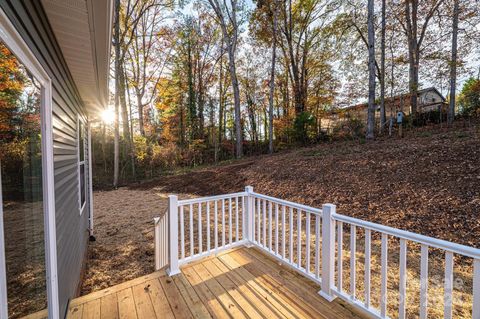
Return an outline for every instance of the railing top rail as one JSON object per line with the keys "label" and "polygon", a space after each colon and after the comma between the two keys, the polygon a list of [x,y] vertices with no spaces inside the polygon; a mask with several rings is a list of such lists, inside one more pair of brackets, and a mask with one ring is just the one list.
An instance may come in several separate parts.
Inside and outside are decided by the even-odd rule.
{"label": "railing top rail", "polygon": [[249,195],[245,192],[237,192],[239,193],[234,193],[218,195],[214,196],[206,197],[202,197],[189,199],[181,200],[178,201],[178,205],[180,206],[192,204],[202,203],[204,202],[218,200],[232,198],[245,196]]}
{"label": "railing top rail", "polygon": [[382,225],[339,214],[332,215],[335,220],[383,233],[403,239],[415,242],[454,253],[460,254],[469,257],[476,259],[480,259],[480,249],[447,241],[426,236],[419,234]]}
{"label": "railing top rail", "polygon": [[322,214],[322,210],[317,208],[309,207],[311,206],[304,205],[289,201],[284,200],[269,196],[253,192],[251,195],[258,198],[263,199],[277,203],[286,206],[309,212],[315,214],[321,215]]}

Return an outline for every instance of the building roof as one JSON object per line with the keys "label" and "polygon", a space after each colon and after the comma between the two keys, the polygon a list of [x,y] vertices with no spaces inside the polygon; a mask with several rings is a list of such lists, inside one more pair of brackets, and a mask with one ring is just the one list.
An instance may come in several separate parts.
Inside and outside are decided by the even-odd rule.
{"label": "building roof", "polygon": [[50,23],[81,97],[89,112],[93,113],[105,108],[108,102],[108,85],[113,14],[113,0],[41,0]]}
{"label": "building roof", "polygon": [[[398,95],[393,97],[395,107],[399,107],[403,104],[404,106],[409,105],[410,93],[406,93]],[[418,95],[422,95],[420,94],[431,91],[436,93],[442,99],[442,103],[446,101],[446,98],[434,87],[429,87],[424,89],[418,90]],[[368,107],[368,103],[362,103],[350,106],[340,109],[343,111],[356,110],[360,110]],[[385,101],[386,105],[391,104],[392,98],[386,96]],[[428,103],[420,104],[418,105],[425,106],[432,103]],[[438,102],[433,103],[438,105]]]}

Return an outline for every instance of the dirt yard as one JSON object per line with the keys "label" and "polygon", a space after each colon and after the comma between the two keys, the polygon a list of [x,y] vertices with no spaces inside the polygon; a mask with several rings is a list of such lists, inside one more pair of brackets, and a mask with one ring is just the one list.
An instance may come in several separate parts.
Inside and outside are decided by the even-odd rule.
{"label": "dirt yard", "polygon": [[166,194],[175,193],[181,197],[211,195],[243,190],[245,185],[252,185],[255,191],[317,207],[326,202],[335,203],[340,213],[480,248],[480,130],[478,125],[453,131],[420,131],[403,139],[386,139],[364,144],[356,142],[340,142],[255,158],[250,158],[228,165],[198,169],[184,174],[168,176],[161,179],[113,191],[95,192],[95,234],[97,241],[90,244],[88,266],[82,290],[83,295],[149,273],[153,271],[153,218],[166,210]]}

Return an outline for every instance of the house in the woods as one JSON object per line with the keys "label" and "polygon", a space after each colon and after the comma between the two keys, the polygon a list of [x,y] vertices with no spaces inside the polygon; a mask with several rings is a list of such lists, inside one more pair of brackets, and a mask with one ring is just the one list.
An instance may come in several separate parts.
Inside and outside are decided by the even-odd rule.
{"label": "house in the woods", "polygon": [[0,87],[0,159],[1,165],[0,182],[0,319],[17,318],[43,310],[43,315],[52,318],[65,318],[69,301],[77,296],[85,263],[88,241],[93,229],[90,133],[90,125],[98,111],[106,107],[108,96],[108,83],[113,7],[113,0],[0,0]]}
{"label": "house in the woods", "polygon": [[[429,88],[423,89],[418,91],[418,100],[417,112],[422,113],[427,113],[433,111],[446,111],[447,109],[446,99],[434,86]],[[410,97],[411,97],[410,93],[403,94],[392,97],[386,97],[385,102],[386,118],[394,117],[398,111],[402,111],[405,115],[409,115],[411,112]],[[362,103],[345,108],[341,110],[345,115],[367,121],[368,103]],[[376,118],[380,119],[380,106],[378,101],[376,109]]]}
{"label": "house in the woods", "polygon": [[[322,128],[327,131],[331,131],[336,126],[348,119],[356,119],[364,123],[367,121],[368,107],[368,103],[362,103],[342,108],[336,108],[330,112],[330,114],[322,119]],[[434,111],[446,114],[448,106],[446,99],[435,87],[429,87],[418,91],[418,100],[417,113],[425,114]],[[385,97],[385,110],[387,120],[391,118],[395,118],[398,111],[400,111],[407,115],[411,114],[410,93],[406,93],[392,97]],[[380,108],[379,101],[377,98],[377,103],[375,115],[376,117],[376,124],[379,125],[380,121]]]}

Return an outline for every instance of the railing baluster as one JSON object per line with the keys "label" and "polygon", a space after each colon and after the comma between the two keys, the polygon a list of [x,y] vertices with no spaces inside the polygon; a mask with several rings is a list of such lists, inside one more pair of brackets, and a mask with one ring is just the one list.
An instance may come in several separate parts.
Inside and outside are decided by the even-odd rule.
{"label": "railing baluster", "polygon": [[229,198],[229,222],[228,226],[229,232],[229,244],[232,244],[232,200],[233,199]]}
{"label": "railing baluster", "polygon": [[225,199],[222,199],[222,247],[225,247],[226,243],[226,235],[225,218]]}
{"label": "railing baluster", "polygon": [[407,252],[406,239],[400,239],[400,258],[399,265],[400,269],[399,290],[399,319],[402,319],[406,317],[406,274],[406,264]]}
{"label": "railing baluster", "polygon": [[198,236],[199,250],[199,254],[201,254],[203,250],[202,233],[202,203],[199,203],[198,206]]}
{"label": "railing baluster", "polygon": [[338,248],[337,246],[338,256],[338,272],[337,285],[337,289],[341,292],[342,292],[343,284],[343,224],[342,222],[338,222],[337,229],[338,235],[337,240]]}
{"label": "railing baluster", "polygon": [[214,238],[215,250],[219,249],[218,248],[218,202],[219,201],[215,200],[214,205]]}
{"label": "railing baluster", "polygon": [[252,226],[252,234],[250,235],[253,241],[255,242],[256,240],[255,232],[256,232],[256,211],[256,202],[255,198],[252,198],[250,202],[252,203],[252,207],[250,208],[253,213],[252,216],[252,220],[246,219]]}
{"label": "railing baluster", "polygon": [[184,224],[184,205],[180,206],[180,233],[181,239],[180,237],[181,243],[181,258],[184,259],[185,257],[185,241]]}
{"label": "railing baluster", "polygon": [[286,258],[286,220],[285,216],[286,214],[286,208],[284,204],[282,207],[282,257],[285,258]]}
{"label": "railing baluster", "polygon": [[210,252],[211,248],[211,241],[210,243],[211,238],[210,219],[210,203],[208,200],[206,203],[206,219],[207,237],[207,251]]}
{"label": "railing baluster", "polygon": [[239,209],[238,205],[239,205],[238,197],[236,197],[235,200],[235,226],[236,224],[235,231],[236,229],[235,237],[235,241],[239,241]]}
{"label": "railing baluster", "polygon": [[169,218],[168,213],[166,217],[164,220],[163,225],[163,230],[165,235],[166,233],[166,237],[164,237],[165,243],[165,245],[162,245],[163,249],[163,253],[164,265],[168,265],[169,253],[169,247],[168,241],[170,240],[169,235]]}
{"label": "railing baluster", "polygon": [[[249,200],[248,197],[242,196],[242,207],[241,211],[242,215],[241,222],[242,232],[241,230],[242,238],[243,239],[249,239],[252,237],[248,237],[248,233],[250,232],[250,228],[247,224],[246,222],[247,218],[247,212],[248,208],[246,208],[246,205],[251,205]],[[254,224],[251,220],[249,223],[250,225]]]}
{"label": "railing baluster", "polygon": [[427,245],[421,245],[421,259],[420,282],[420,319],[427,319],[428,297],[428,255],[429,253]]}
{"label": "railing baluster", "polygon": [[306,212],[306,252],[305,250],[306,258],[306,264],[305,266],[307,274],[311,273],[310,272],[310,243],[311,239],[310,234],[310,212]]}
{"label": "railing baluster", "polygon": [[291,206],[289,209],[290,214],[289,219],[290,217],[289,224],[289,246],[290,246],[289,259],[290,263],[293,264],[293,256],[294,252],[293,247],[294,247],[293,238],[293,225],[294,221],[293,214],[293,209]]}
{"label": "railing baluster", "polygon": [[297,209],[297,264],[298,268],[301,268],[301,261],[302,253],[301,244],[302,236],[301,238],[302,228],[301,217],[302,211]]}
{"label": "railing baluster", "polygon": [[261,201],[262,200],[258,199],[257,206],[257,214],[258,212],[257,224],[258,228],[257,226],[258,239],[257,241],[260,246],[261,244],[261,209]]}
{"label": "railing baluster", "polygon": [[193,219],[193,206],[191,203],[189,207],[190,226],[190,256],[193,256],[194,254],[194,242]]}
{"label": "railing baluster", "polygon": [[369,229],[365,229],[365,283],[365,305],[368,309],[370,306],[370,294],[371,262],[371,230]]}
{"label": "railing baluster", "polygon": [[444,294],[444,318],[448,319],[452,319],[452,311],[453,289],[453,271],[454,261],[452,252],[447,251],[445,255],[445,271]]}
{"label": "railing baluster", "polygon": [[278,254],[279,246],[279,241],[278,237],[279,233],[279,207],[277,202],[275,205],[275,254],[279,255]]}
{"label": "railing baluster", "polygon": [[355,299],[356,289],[356,227],[355,225],[351,225],[350,238],[350,286],[351,296],[354,300]]}
{"label": "railing baluster", "polygon": [[386,318],[387,314],[387,278],[388,271],[387,273],[388,251],[388,235],[382,232],[381,239],[381,287],[380,310],[382,318]]}
{"label": "railing baluster", "polygon": [[266,234],[266,217],[267,211],[266,200],[263,200],[263,206],[262,210],[263,222],[262,230],[263,236],[263,243],[262,243],[265,248],[267,247]]}
{"label": "railing baluster", "polygon": [[318,279],[320,276],[320,252],[321,254],[320,245],[320,217],[317,213],[315,216],[315,277]]}
{"label": "railing baluster", "polygon": [[161,217],[155,217],[154,220],[154,251],[155,267],[155,271],[160,270],[165,264],[163,258],[163,246],[165,241],[165,237],[163,235],[166,233],[162,233],[163,229],[163,220],[165,219],[165,215]]}
{"label": "railing baluster", "polygon": [[268,215],[269,213],[268,220],[269,240],[269,250],[272,251],[272,238],[273,240],[272,231],[272,203],[270,200],[268,203]]}
{"label": "railing baluster", "polygon": [[480,259],[474,259],[473,264],[473,298],[472,302],[473,306],[472,313],[472,319],[476,319],[480,318]]}

